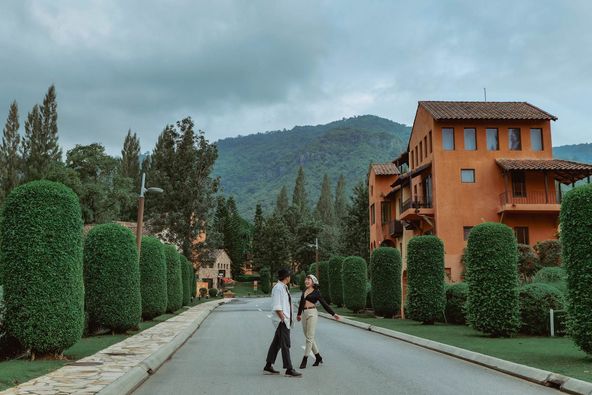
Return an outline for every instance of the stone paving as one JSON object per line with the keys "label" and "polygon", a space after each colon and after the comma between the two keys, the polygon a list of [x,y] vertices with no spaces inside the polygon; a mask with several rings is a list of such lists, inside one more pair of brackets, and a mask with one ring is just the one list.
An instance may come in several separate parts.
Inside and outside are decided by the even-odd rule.
{"label": "stone paving", "polygon": [[191,308],[184,312],[107,348],[95,354],[72,363],[50,373],[1,392],[0,395],[33,394],[95,394],[122,376],[131,369],[139,364],[158,350],[169,343],[181,332],[191,326],[193,322],[220,304],[222,300],[201,304]]}

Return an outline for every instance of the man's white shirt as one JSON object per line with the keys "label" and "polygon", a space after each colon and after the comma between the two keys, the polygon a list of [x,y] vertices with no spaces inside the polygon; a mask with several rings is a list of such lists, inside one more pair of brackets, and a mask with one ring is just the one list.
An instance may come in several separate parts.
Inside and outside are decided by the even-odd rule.
{"label": "man's white shirt", "polygon": [[273,324],[277,327],[281,321],[279,316],[277,315],[276,311],[283,311],[285,319],[285,323],[288,328],[290,328],[290,320],[291,308],[288,293],[289,291],[287,286],[283,282],[279,281],[274,285],[271,293],[272,315],[272,320]]}

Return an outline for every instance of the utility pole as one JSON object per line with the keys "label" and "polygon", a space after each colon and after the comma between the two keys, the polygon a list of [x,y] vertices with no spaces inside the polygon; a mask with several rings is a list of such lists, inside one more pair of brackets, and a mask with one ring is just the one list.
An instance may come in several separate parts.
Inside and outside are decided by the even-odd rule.
{"label": "utility pole", "polygon": [[316,260],[316,276],[320,282],[319,258],[319,249],[318,238],[319,237],[315,238]]}

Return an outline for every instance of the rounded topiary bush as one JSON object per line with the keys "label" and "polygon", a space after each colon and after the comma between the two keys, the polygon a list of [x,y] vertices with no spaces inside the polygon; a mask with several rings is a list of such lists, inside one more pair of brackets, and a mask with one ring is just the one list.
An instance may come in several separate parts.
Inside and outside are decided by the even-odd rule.
{"label": "rounded topiary bush", "polygon": [[342,274],[343,262],[345,258],[341,256],[332,256],[328,262],[329,267],[330,295],[332,303],[339,307],[343,307],[343,295]]}
{"label": "rounded topiary bush", "polygon": [[561,244],[559,240],[552,240],[539,241],[534,248],[539,257],[540,265],[544,267],[552,267],[561,266],[562,261],[561,258]]}
{"label": "rounded topiary bush", "polygon": [[167,266],[167,307],[166,311],[169,313],[173,313],[182,307],[183,297],[182,267],[181,267],[180,256],[176,249],[173,245],[165,245],[164,249]]}
{"label": "rounded topiary bush", "polygon": [[466,260],[467,266],[465,279],[469,287],[467,302],[467,319],[471,326],[475,329],[493,336],[509,336],[515,333],[520,327],[520,319],[518,293],[517,248],[516,238],[512,229],[502,223],[484,223],[474,227],[469,236],[467,247]]}
{"label": "rounded topiary bush", "polygon": [[217,296],[218,294],[218,290],[215,288],[210,288],[208,292],[209,292],[209,296],[213,298]]}
{"label": "rounded topiary bush", "polygon": [[146,321],[165,313],[167,305],[167,272],[166,261],[164,253],[164,245],[157,238],[149,236],[143,236],[142,241],[140,259],[140,276],[142,309],[142,316]]}
{"label": "rounded topiary bush", "polygon": [[401,255],[397,249],[389,247],[380,247],[373,251],[371,259],[371,265],[373,274],[371,278],[372,300],[372,304],[375,314],[380,316],[391,317],[400,312],[401,304],[401,274],[402,266]]}
{"label": "rounded topiary bush", "polygon": [[571,190],[565,195],[561,207],[560,217],[561,231],[560,235],[563,264],[567,272],[568,331],[575,342],[585,353],[592,354],[592,292],[590,291],[592,282],[592,185],[585,185]]}
{"label": "rounded topiary bush", "polygon": [[445,287],[446,302],[445,309],[445,318],[447,323],[458,324],[466,324],[466,304],[468,292],[468,285],[461,281],[460,283],[450,284]]}
{"label": "rounded topiary bush", "polygon": [[520,277],[523,282],[527,282],[532,279],[535,274],[540,268],[540,264],[538,256],[530,245],[526,244],[518,244],[518,270]]}
{"label": "rounded topiary bush", "polygon": [[320,261],[319,264],[319,275],[320,273],[319,284],[320,290],[322,293],[323,297],[327,303],[333,303],[330,294],[330,286],[329,267],[329,263],[326,261]]}
{"label": "rounded topiary bush", "polygon": [[260,277],[261,287],[260,285],[261,291],[265,294],[269,294],[271,291],[271,273],[269,267],[265,267],[260,270]]}
{"label": "rounded topiary bush", "polygon": [[23,346],[35,353],[60,353],[81,339],[84,327],[84,294],[82,256],[82,217],[78,198],[72,190],[62,184],[43,180],[31,182],[13,189],[4,202],[0,235],[0,246],[2,244],[4,293],[7,330],[21,342]]}
{"label": "rounded topiary bush", "polygon": [[559,290],[565,295],[567,291],[567,273],[564,267],[544,267],[536,273],[533,279],[533,283],[542,283],[554,286],[556,288]]}
{"label": "rounded topiary bush", "polygon": [[556,288],[550,285],[541,283],[524,284],[519,290],[520,310],[522,325],[520,331],[525,334],[538,335],[548,335],[549,331],[550,309],[557,310],[563,310],[565,306],[563,294]]}
{"label": "rounded topiary bush", "polygon": [[90,327],[108,328],[114,331],[121,332],[137,327],[141,319],[142,307],[140,284],[140,272],[138,254],[134,235],[130,230],[120,225],[112,223],[99,225],[92,228],[86,236],[84,248],[84,268],[85,304]]}
{"label": "rounded topiary bush", "polygon": [[200,287],[202,288],[199,288],[199,296],[201,297],[205,297],[207,295],[208,289],[204,287]]}
{"label": "rounded topiary bush", "polygon": [[344,296],[344,306],[356,313],[361,310],[366,306],[367,293],[367,266],[366,262],[363,258],[355,256],[351,256],[344,259],[342,272]]}
{"label": "rounded topiary bush", "polygon": [[427,324],[432,324],[442,315],[445,305],[444,282],[444,247],[442,241],[434,236],[428,235],[414,237],[408,242],[407,257],[408,310],[408,318]]}
{"label": "rounded topiary bush", "polygon": [[187,258],[183,255],[180,255],[180,261],[182,273],[182,282],[183,292],[182,305],[189,305],[191,302],[191,281],[192,273],[193,269],[191,264]]}

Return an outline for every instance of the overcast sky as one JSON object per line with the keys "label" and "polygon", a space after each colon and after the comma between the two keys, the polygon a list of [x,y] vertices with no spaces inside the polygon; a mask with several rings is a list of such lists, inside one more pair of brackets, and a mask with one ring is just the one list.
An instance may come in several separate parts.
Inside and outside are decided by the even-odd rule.
{"label": "overcast sky", "polygon": [[163,126],[191,114],[198,127],[205,130],[211,140],[242,134],[322,123],[354,115],[373,114],[411,125],[418,100],[483,100],[483,87],[487,87],[488,100],[526,100],[560,117],[554,124],[554,145],[592,142],[590,125],[592,76],[592,0],[432,1],[258,1],[254,0],[168,1],[150,7],[146,1],[33,1],[9,0],[0,2],[0,122],[4,123],[10,102],[16,99],[20,106],[21,124],[32,105],[41,101],[48,86],[54,82],[58,92],[60,140],[66,150],[76,144],[103,143],[111,154],[119,154],[124,134],[130,128],[141,136],[142,151],[151,150]]}

